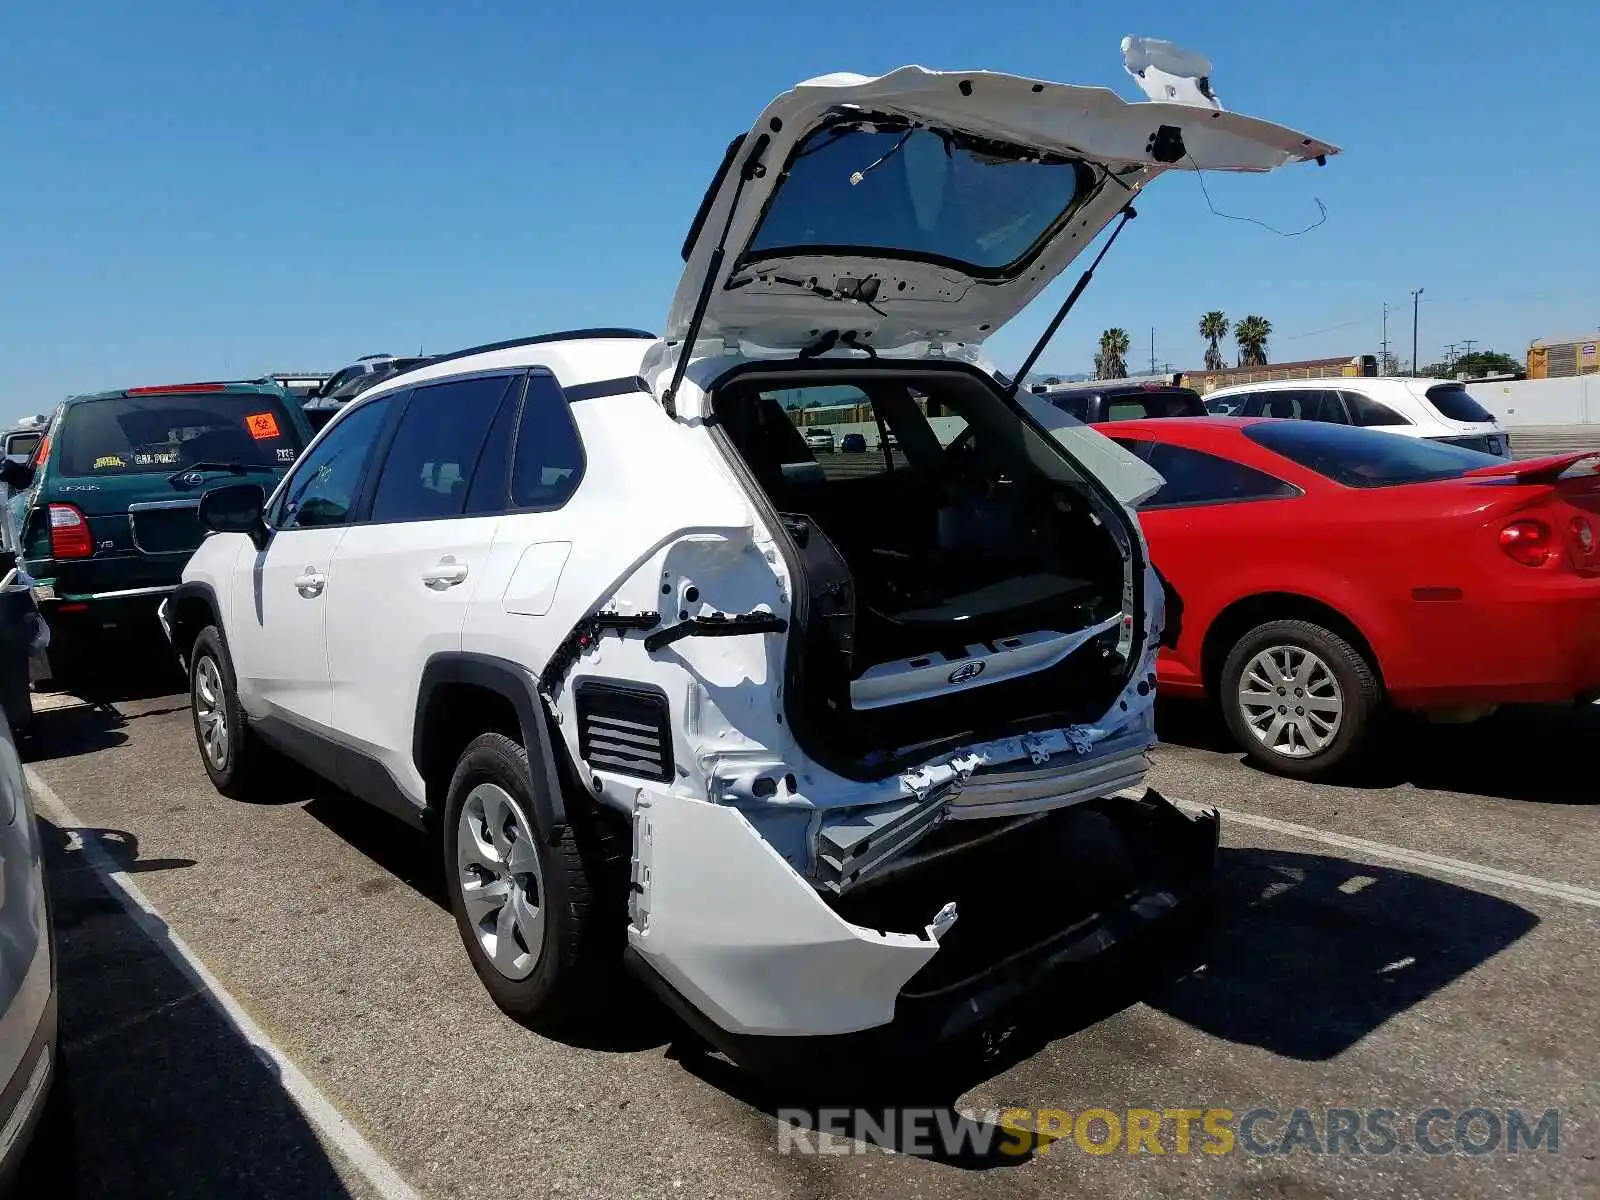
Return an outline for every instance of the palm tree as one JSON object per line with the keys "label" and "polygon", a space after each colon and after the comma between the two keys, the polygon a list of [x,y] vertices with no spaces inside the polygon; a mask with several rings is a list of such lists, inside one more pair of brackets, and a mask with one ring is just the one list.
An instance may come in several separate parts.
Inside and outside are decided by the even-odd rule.
{"label": "palm tree", "polygon": [[1225,362],[1219,347],[1220,341],[1227,336],[1230,326],[1225,314],[1219,310],[1213,310],[1204,314],[1200,319],[1198,328],[1201,336],[1207,340],[1208,346],[1205,355],[1205,369],[1210,370],[1221,370],[1225,368]]}
{"label": "palm tree", "polygon": [[1129,334],[1123,329],[1114,327],[1104,331],[1101,336],[1095,362],[1095,375],[1097,379],[1114,379],[1126,377],[1127,372],[1125,357],[1131,345]]}
{"label": "palm tree", "polygon": [[1240,349],[1239,366],[1265,366],[1268,362],[1266,351],[1267,343],[1272,331],[1270,320],[1256,315],[1247,315],[1234,326],[1234,335]]}

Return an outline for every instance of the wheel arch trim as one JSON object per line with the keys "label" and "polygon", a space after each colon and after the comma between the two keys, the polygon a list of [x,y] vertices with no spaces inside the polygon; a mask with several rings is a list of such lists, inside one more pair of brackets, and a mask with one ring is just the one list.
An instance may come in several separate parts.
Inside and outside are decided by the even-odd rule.
{"label": "wheel arch trim", "polygon": [[413,725],[412,754],[417,770],[425,776],[427,737],[432,709],[440,690],[452,685],[464,685],[481,689],[504,698],[515,710],[530,768],[532,799],[546,838],[557,838],[566,828],[567,817],[558,762],[535,677],[530,671],[513,661],[466,651],[435,653],[424,663]]}

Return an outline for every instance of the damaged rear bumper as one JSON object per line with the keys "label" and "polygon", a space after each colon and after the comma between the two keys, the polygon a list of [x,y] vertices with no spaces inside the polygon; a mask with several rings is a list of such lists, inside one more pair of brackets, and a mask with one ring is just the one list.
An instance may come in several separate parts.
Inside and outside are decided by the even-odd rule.
{"label": "damaged rear bumper", "polygon": [[[1208,898],[1220,831],[1217,813],[1190,816],[1150,790],[1138,799],[1113,798],[1041,815],[967,853],[944,856],[887,884],[827,903],[837,933],[819,939],[806,929],[759,929],[724,911],[720,946],[695,945],[682,919],[657,908],[649,918],[655,929],[630,935],[629,964],[658,995],[709,1043],[745,1065],[803,1067],[816,1053],[891,1053],[919,1049],[958,1036],[1031,993],[1057,971],[1126,944]],[[942,916],[920,936],[876,932],[926,923],[937,912]],[[763,988],[771,991],[754,1003],[762,1021],[738,1019]],[[747,895],[740,911],[753,916],[763,905]],[[940,906],[954,900],[957,918],[951,922]]]}

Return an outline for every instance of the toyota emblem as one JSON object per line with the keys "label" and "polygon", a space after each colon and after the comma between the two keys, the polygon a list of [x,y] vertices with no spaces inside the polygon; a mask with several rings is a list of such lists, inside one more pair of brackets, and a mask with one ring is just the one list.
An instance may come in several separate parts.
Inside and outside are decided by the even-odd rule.
{"label": "toyota emblem", "polygon": [[974,660],[963,664],[950,673],[948,679],[951,684],[961,684],[976,678],[983,673],[986,665],[984,661]]}
{"label": "toyota emblem", "polygon": [[183,485],[191,487],[200,485],[204,480],[204,474],[198,471],[192,471],[180,477],[180,481]]}

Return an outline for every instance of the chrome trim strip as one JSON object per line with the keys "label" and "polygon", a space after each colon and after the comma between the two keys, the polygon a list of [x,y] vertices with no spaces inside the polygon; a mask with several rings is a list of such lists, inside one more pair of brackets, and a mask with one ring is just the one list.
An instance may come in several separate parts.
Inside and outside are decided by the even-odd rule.
{"label": "chrome trim strip", "polygon": [[89,594],[75,599],[99,600],[128,598],[159,595],[169,595],[176,590],[177,585],[163,585],[165,586],[144,587]]}

